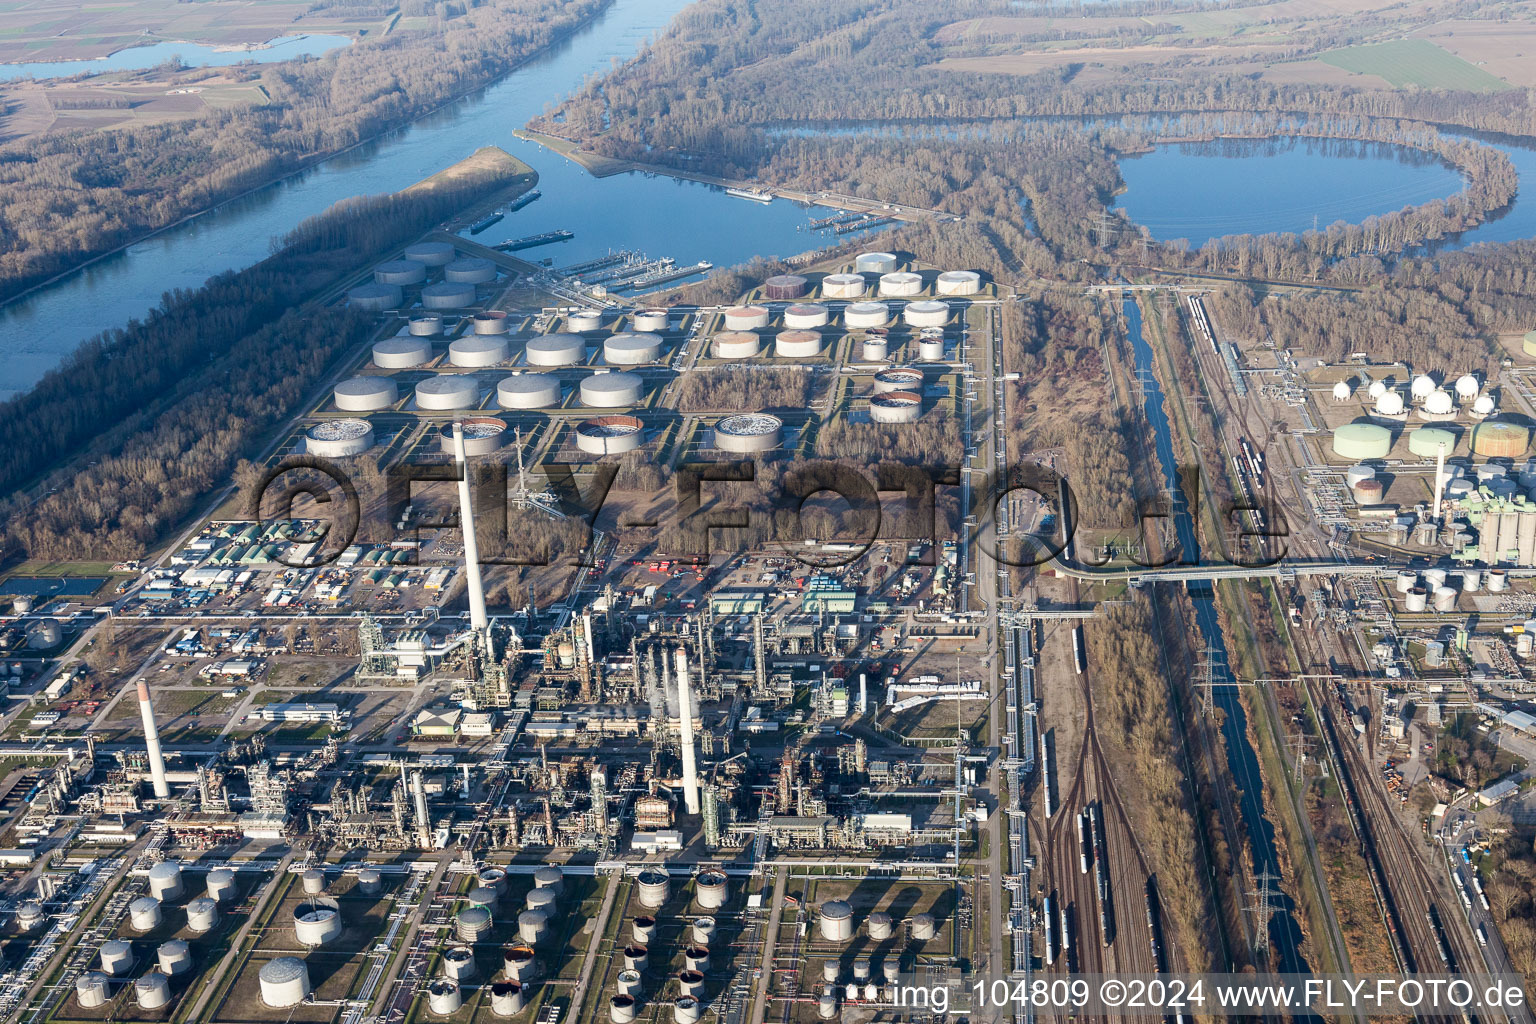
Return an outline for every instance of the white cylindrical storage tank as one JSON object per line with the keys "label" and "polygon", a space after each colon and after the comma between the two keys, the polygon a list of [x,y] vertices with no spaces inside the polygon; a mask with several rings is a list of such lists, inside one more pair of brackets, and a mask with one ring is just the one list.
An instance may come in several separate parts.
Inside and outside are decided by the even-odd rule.
{"label": "white cylindrical storage tank", "polygon": [[157,963],[159,972],[172,977],[189,972],[192,967],[192,957],[189,945],[184,940],[172,939],[160,944],[157,949]]}
{"label": "white cylindrical storage tank", "polygon": [[866,924],[869,938],[873,941],[878,942],[890,939],[894,930],[894,920],[891,914],[884,912],[874,912],[869,915]]}
{"label": "white cylindrical storage tank", "polygon": [[112,977],[122,977],[130,971],[135,961],[131,945],[128,941],[115,939],[104,942],[98,952],[101,972]]}
{"label": "white cylindrical storage tank", "polygon": [[690,933],[693,944],[708,946],[713,940],[717,930],[717,923],[714,917],[706,916],[697,917],[692,923]]}
{"label": "white cylindrical storage tank", "polygon": [[823,962],[823,981],[827,983],[836,983],[838,979],[840,971],[838,960],[828,959]]}
{"label": "white cylindrical storage tank", "polygon": [[1472,569],[1467,569],[1463,572],[1462,579],[1462,590],[1469,593],[1480,591],[1482,579],[1482,574],[1480,570]]}
{"label": "white cylindrical storage tank", "polygon": [[444,281],[425,286],[421,292],[422,307],[429,309],[456,309],[474,305],[476,301],[475,285],[467,283]]}
{"label": "white cylindrical storage tank", "polygon": [[361,376],[351,378],[337,385],[334,390],[334,399],[337,409],[344,411],[374,411],[391,408],[398,400],[398,387],[392,379],[384,377]]}
{"label": "white cylindrical storage tank", "polygon": [[865,278],[858,273],[840,273],[828,275],[823,278],[821,285],[822,296],[826,298],[849,299],[858,299],[866,293],[867,285]]}
{"label": "white cylindrical storage tank", "polygon": [[1352,489],[1365,480],[1373,479],[1376,475],[1376,471],[1372,466],[1362,464],[1353,466],[1345,471],[1346,485]]}
{"label": "white cylindrical storage tank", "polygon": [[358,872],[356,886],[358,893],[365,896],[376,896],[382,891],[382,877],[379,871],[373,868],[364,868]]}
{"label": "white cylindrical storage tank", "polygon": [[332,898],[321,896],[313,896],[300,903],[293,912],[292,921],[296,939],[301,944],[307,946],[321,946],[338,938],[344,930],[338,902]]}
{"label": "white cylindrical storage tank", "polygon": [[357,286],[349,290],[347,294],[348,304],[362,310],[375,312],[398,308],[402,304],[403,294],[399,285],[372,283]]}
{"label": "white cylindrical storage tank", "polygon": [[756,305],[736,307],[726,310],[724,314],[724,326],[727,331],[750,331],[762,329],[768,326],[770,314],[767,308]]}
{"label": "white cylindrical storage tank", "polygon": [[130,903],[129,908],[130,924],[133,929],[140,932],[146,932],[158,927],[162,920],[160,900],[146,896],[137,898]]}
{"label": "white cylindrical storage tank", "polygon": [[497,385],[497,402],[504,409],[532,409],[553,407],[561,403],[562,391],[559,379],[551,375],[536,373],[527,373],[504,378]]}
{"label": "white cylindrical storage tank", "polygon": [[466,946],[453,946],[444,952],[442,960],[442,972],[445,977],[456,982],[463,982],[473,977],[476,971],[476,966],[472,950]]}
{"label": "white cylindrical storage tank", "polygon": [[1398,593],[1405,594],[1412,590],[1418,583],[1418,576],[1416,572],[1409,570],[1400,570],[1396,576],[1395,588]]}
{"label": "white cylindrical storage tank", "polygon": [[861,959],[854,962],[852,969],[852,977],[857,982],[867,982],[872,977],[872,966],[869,960],[865,959]]}
{"label": "white cylindrical storage tank", "polygon": [[886,252],[867,252],[858,255],[855,259],[854,270],[859,273],[871,273],[884,275],[895,271],[899,263],[896,255]]}
{"label": "white cylindrical storage tank", "polygon": [[635,996],[631,994],[620,992],[609,999],[610,1006],[609,1015],[612,1024],[630,1024],[635,1020],[637,1000]]}
{"label": "white cylindrical storage tank", "polygon": [[1448,578],[1447,570],[1436,568],[1425,569],[1424,576],[1426,588],[1432,591],[1437,588],[1443,586]]}
{"label": "white cylindrical storage tank", "polygon": [[878,294],[883,297],[913,297],[921,294],[923,289],[922,279],[919,274],[908,272],[892,272],[881,275],[878,285]]}
{"label": "white cylindrical storage tank", "polygon": [[870,418],[873,422],[887,424],[914,423],[921,417],[921,396],[911,392],[887,392],[871,397],[869,408]]}
{"label": "white cylindrical storage tank", "polygon": [[714,910],[723,907],[729,896],[729,885],[727,876],[721,871],[704,871],[695,877],[695,901],[701,909]]}
{"label": "white cylindrical storage tank", "polygon": [[602,321],[601,313],[593,310],[580,310],[568,314],[566,325],[569,331],[576,332],[594,331],[600,329]]}
{"label": "white cylindrical storage tank", "polygon": [[635,332],[649,333],[666,331],[670,325],[670,313],[668,309],[657,308],[636,311],[631,317]]}
{"label": "white cylindrical storage tank", "polygon": [[702,1014],[702,1005],[696,997],[684,995],[674,1001],[674,1011],[673,1016],[675,1024],[697,1024]]}
{"label": "white cylindrical storage tank", "polygon": [[[461,420],[461,430],[466,457],[487,455],[499,450],[508,436],[506,424],[498,419],[487,417],[472,417]],[[456,455],[457,449],[453,433],[453,424],[449,422],[439,427],[440,449],[444,454]]]}
{"label": "white cylindrical storage tank", "polygon": [[1405,595],[1405,609],[1409,612],[1422,612],[1427,609],[1428,599],[1428,590],[1421,586],[1416,586]]}
{"label": "white cylindrical storage tank", "polygon": [[837,1015],[837,1001],[835,996],[827,992],[818,998],[818,1014],[819,1018],[827,1020],[834,1019]]}
{"label": "white cylindrical storage tank", "polygon": [[640,992],[642,984],[641,974],[637,971],[631,970],[623,970],[618,975],[616,981],[616,988],[619,993],[625,995],[637,996]]}
{"label": "white cylindrical storage tank", "polygon": [[439,979],[430,983],[427,988],[429,1010],[435,1015],[446,1016],[456,1013],[462,1006],[462,997],[460,985],[451,979]]}
{"label": "white cylindrical storage tank", "polygon": [[558,891],[553,888],[535,888],[525,895],[525,909],[542,911],[549,915],[553,916],[558,902]]}
{"label": "white cylindrical storage tank", "polygon": [[595,373],[583,380],[580,386],[580,399],[583,405],[593,408],[612,408],[634,406],[641,402],[644,390],[643,378],[636,374],[625,372]]}
{"label": "white cylindrical storage tank", "polygon": [[499,310],[488,310],[474,315],[471,319],[473,333],[477,335],[504,335],[510,332],[511,321],[507,312]]}
{"label": "white cylindrical storage tank", "polygon": [[186,909],[188,927],[191,932],[201,934],[212,930],[218,924],[220,915],[217,901],[209,897],[200,897],[189,902]]}
{"label": "white cylindrical storage tank", "polygon": [[730,416],[717,421],[713,429],[714,447],[719,450],[736,453],[758,453],[772,450],[780,444],[783,425],[781,419],[765,413],[750,413]]}
{"label": "white cylindrical storage tank", "polygon": [[639,972],[644,972],[648,964],[648,947],[638,944],[631,944],[622,950],[622,960],[624,969]]}
{"label": "white cylindrical storage tank", "polygon": [[420,314],[411,317],[408,324],[408,332],[410,336],[423,337],[432,337],[442,334],[444,329],[444,322],[442,316],[435,314]]}
{"label": "white cylindrical storage tank", "polygon": [[1507,587],[1507,575],[1505,571],[1501,569],[1493,569],[1488,571],[1485,582],[1488,591],[1494,593],[1504,592]]}
{"label": "white cylindrical storage tank", "polygon": [[374,271],[374,279],[377,284],[386,285],[413,285],[423,283],[426,279],[426,265],[418,261],[409,259],[399,259],[385,262],[377,265]]}
{"label": "white cylindrical storage tank", "polygon": [[637,365],[656,361],[660,355],[660,340],[652,334],[623,333],[610,336],[604,342],[603,349],[605,361],[611,365]]}
{"label": "white cylindrical storage tank", "polygon": [[499,893],[492,887],[477,885],[469,891],[466,897],[467,902],[472,906],[495,908],[499,902]]}
{"label": "white cylindrical storage tank", "polygon": [[532,338],[527,343],[525,353],[526,362],[530,365],[539,366],[559,366],[574,365],[584,361],[586,354],[586,341],[577,334],[548,334]]}
{"label": "white cylindrical storage tank", "polygon": [[557,896],[563,891],[564,885],[562,869],[555,865],[545,865],[536,869],[533,877],[535,888],[540,889],[548,889]]}
{"label": "white cylindrical storage tank", "polygon": [[670,896],[670,878],[665,872],[654,869],[644,869],[637,878],[637,882],[640,904],[650,909],[659,908],[665,904]]}
{"label": "white cylindrical storage tank", "polygon": [[173,861],[163,861],[150,868],[148,875],[148,884],[150,895],[161,902],[178,899],[183,893],[182,873],[180,865]]}
{"label": "white cylindrical storage tank", "polygon": [[327,458],[342,458],[355,456],[370,450],[375,444],[374,430],[366,420],[353,418],[322,421],[306,432],[305,450],[307,454]]}
{"label": "white cylindrical storage tank", "polygon": [[325,876],[323,871],[316,868],[309,868],[302,872],[300,881],[303,892],[308,895],[321,895],[325,890]]}
{"label": "white cylindrical storage tank", "polygon": [[505,362],[509,356],[509,346],[505,337],[493,335],[468,335],[451,342],[448,352],[449,361],[453,366],[468,367],[483,367]]}
{"label": "white cylindrical storage tank", "polygon": [[803,276],[791,274],[772,276],[764,284],[764,296],[771,300],[788,300],[800,298],[806,294],[808,287],[808,280]]}
{"label": "white cylindrical storage tank", "polygon": [[530,945],[537,945],[546,935],[548,928],[548,919],[543,911],[535,910],[527,910],[520,913],[518,917],[518,930],[521,941]]}
{"label": "white cylindrical storage tank", "polygon": [[783,315],[785,328],[796,330],[812,329],[826,326],[830,321],[830,312],[826,306],[814,303],[792,305],[786,308]]}
{"label": "white cylindrical storage tank", "polygon": [[864,338],[861,343],[860,358],[865,361],[883,361],[889,358],[889,343],[886,337],[872,335]]}
{"label": "white cylindrical storage tank", "polygon": [[164,1007],[169,1003],[171,995],[168,976],[157,971],[153,971],[134,981],[135,998],[138,1005],[144,1009],[158,1009]]}
{"label": "white cylindrical storage tank", "polygon": [[882,976],[885,981],[893,984],[899,980],[900,974],[900,966],[898,961],[893,958],[887,958],[882,965]]}
{"label": "white cylindrical storage tank", "polygon": [[924,376],[921,370],[908,367],[894,367],[879,371],[874,375],[873,392],[879,394],[900,391],[918,393],[923,384]]}
{"label": "white cylindrical storage tank", "polygon": [[432,411],[453,411],[474,409],[480,403],[480,384],[474,376],[465,374],[439,374],[423,380],[415,385],[414,398],[417,409]]}
{"label": "white cylindrical storage tank", "polygon": [[944,342],[942,337],[924,337],[919,340],[919,359],[925,361],[936,362],[944,360]]}
{"label": "white cylindrical storage tank", "polygon": [[523,986],[516,981],[499,981],[491,985],[491,1011],[498,1016],[514,1016],[525,1008],[527,999]]}
{"label": "white cylindrical storage tank", "polygon": [[82,1008],[89,1009],[99,1007],[107,1003],[110,981],[106,974],[96,971],[87,971],[76,979],[76,997],[78,1005]]}
{"label": "white cylindrical storage tank", "polygon": [[1458,592],[1455,588],[1447,586],[1440,586],[1433,591],[1433,599],[1434,607],[1437,612],[1450,612],[1455,610],[1457,601]]}
{"label": "white cylindrical storage tank", "polygon": [[775,340],[775,355],[782,358],[809,358],[818,355],[822,349],[821,332],[814,330],[787,330],[777,333]]}
{"label": "white cylindrical storage tank", "polygon": [[701,998],[703,994],[705,980],[703,973],[697,970],[686,969],[678,973],[679,989],[682,995]]}
{"label": "white cylindrical storage tank", "polygon": [[373,363],[380,368],[395,369],[419,366],[431,361],[433,355],[431,342],[425,339],[413,336],[403,336],[383,340],[372,346]]}
{"label": "white cylindrical storage tank", "polygon": [[405,258],[417,261],[429,267],[445,266],[456,258],[456,251],[452,243],[436,241],[416,243],[405,248],[404,253]]}
{"label": "white cylindrical storage tank", "polygon": [[976,294],[980,291],[981,279],[978,273],[970,271],[946,271],[939,274],[936,279],[936,293],[945,296],[967,296]]}
{"label": "white cylindrical storage tank", "polygon": [[758,333],[750,331],[727,331],[714,335],[711,341],[711,350],[715,359],[743,359],[757,357],[762,349]]}
{"label": "white cylindrical storage tank", "polygon": [[311,992],[309,976],[305,962],[297,957],[278,957],[261,966],[258,976],[261,998],[268,1007],[277,1008],[293,1007],[303,1002]]}
{"label": "white cylindrical storage tank", "polygon": [[455,933],[458,941],[472,944],[492,928],[492,919],[490,911],[483,907],[469,907],[459,911],[455,918]]}
{"label": "white cylindrical storage tank", "polygon": [[850,904],[841,900],[832,900],[822,904],[818,923],[819,933],[824,940],[835,942],[848,942],[853,936],[853,912]]}
{"label": "white cylindrical storage tank", "polygon": [[691,945],[684,949],[684,962],[687,969],[703,972],[709,969],[711,951],[707,946]]}
{"label": "white cylindrical storage tank", "polygon": [[495,280],[497,275],[496,265],[490,260],[482,257],[463,257],[448,263],[444,269],[444,282],[471,284],[489,283]]}
{"label": "white cylindrical storage tank", "polygon": [[654,940],[657,926],[655,917],[647,915],[641,915],[632,919],[632,936],[635,942],[647,945]]}
{"label": "white cylindrical storage tank", "polygon": [[480,886],[493,889],[497,892],[498,896],[505,895],[508,883],[505,870],[495,867],[487,867],[480,870],[477,874],[477,881]]}
{"label": "white cylindrical storage tank", "polygon": [[848,304],[844,311],[844,325],[850,329],[884,327],[890,320],[888,306],[881,302],[862,301]]}
{"label": "white cylindrical storage tank", "polygon": [[928,941],[934,939],[937,934],[937,921],[932,915],[924,913],[914,916],[911,920],[911,928],[912,938],[916,941]]}
{"label": "white cylindrical storage tank", "polygon": [[528,983],[535,979],[538,972],[538,965],[533,948],[525,945],[514,945],[503,949],[503,970],[507,978],[522,983]]}
{"label": "white cylindrical storage tank", "polygon": [[903,319],[906,324],[917,327],[942,327],[949,319],[949,304],[939,300],[921,300],[907,303],[903,311]]}

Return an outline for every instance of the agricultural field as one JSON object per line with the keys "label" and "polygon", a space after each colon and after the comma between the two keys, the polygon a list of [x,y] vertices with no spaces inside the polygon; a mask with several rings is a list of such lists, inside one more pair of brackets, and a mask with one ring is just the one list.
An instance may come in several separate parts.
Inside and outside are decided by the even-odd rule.
{"label": "agricultural field", "polygon": [[1400,88],[1410,86],[1489,92],[1512,88],[1508,83],[1477,67],[1426,39],[1415,38],[1351,47],[1319,55],[1321,61],[1354,73],[1377,76]]}

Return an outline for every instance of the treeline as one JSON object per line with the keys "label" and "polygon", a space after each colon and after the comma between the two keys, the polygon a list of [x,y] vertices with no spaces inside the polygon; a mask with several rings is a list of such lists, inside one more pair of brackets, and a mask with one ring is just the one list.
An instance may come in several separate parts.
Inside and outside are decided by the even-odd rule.
{"label": "treeline", "polygon": [[1492,866],[1486,886],[1490,907],[1515,972],[1528,978],[1536,975],[1536,849],[1529,829],[1508,831],[1492,849]]}
{"label": "treeline", "polygon": [[870,421],[856,422],[844,416],[823,425],[817,434],[815,448],[817,455],[825,458],[862,460],[865,465],[880,461],[951,467],[962,466],[964,449],[959,421],[946,404],[926,411],[915,424],[883,424]]}
{"label": "treeline", "polygon": [[145,234],[415,118],[459,94],[488,83],[593,14],[607,0],[498,0],[481,4],[432,31],[402,31],[332,51],[322,58],[278,63],[241,70],[271,98],[265,103],[210,110],[199,117],[172,123],[124,126],[108,131],[79,130],[32,137],[0,147],[0,299]]}
{"label": "treeline", "polygon": [[677,408],[683,412],[695,413],[708,411],[751,412],[779,409],[802,410],[808,406],[814,377],[810,368],[800,367],[738,365],[697,369],[681,376],[677,383]]}

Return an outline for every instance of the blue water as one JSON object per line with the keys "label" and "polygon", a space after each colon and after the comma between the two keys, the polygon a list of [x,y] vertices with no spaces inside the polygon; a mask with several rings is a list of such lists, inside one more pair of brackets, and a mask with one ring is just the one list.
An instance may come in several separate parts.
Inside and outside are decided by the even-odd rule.
{"label": "blue water", "polygon": [[315,56],[351,44],[352,38],[345,36],[316,34],[278,37],[258,48],[246,50],[227,50],[196,43],[166,41],[119,50],[104,58],[81,60],[44,61],[0,64],[0,80],[11,80],[30,76],[35,79],[67,77],[71,75],[143,70],[155,67],[175,57],[188,67],[225,67],[245,62],[266,63],[293,59],[303,56]]}

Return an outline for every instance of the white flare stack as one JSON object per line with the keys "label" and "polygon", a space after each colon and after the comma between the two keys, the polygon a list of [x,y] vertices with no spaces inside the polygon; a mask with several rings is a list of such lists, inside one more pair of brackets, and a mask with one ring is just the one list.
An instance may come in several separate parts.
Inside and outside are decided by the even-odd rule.
{"label": "white flare stack", "polygon": [[487,628],[488,622],[473,516],[471,490],[461,421],[455,420],[453,426],[453,436],[456,462],[460,470],[459,495],[461,510],[461,528],[463,532],[467,583],[472,628],[480,632]]}
{"label": "white flare stack", "polygon": [[153,711],[149,690],[146,681],[140,680],[137,684],[137,693],[145,735],[146,747],[154,794],[157,798],[166,799],[170,796],[164,759]]}
{"label": "white flare stack", "polygon": [[1441,511],[1445,481],[1444,469],[1445,455],[1445,445],[1442,441],[1438,448],[1434,497],[1434,501],[1431,511],[1431,519],[1438,523],[1441,517]]}
{"label": "white flare stack", "polygon": [[685,804],[687,812],[692,815],[700,814],[699,789],[694,745],[695,743],[692,720],[693,714],[686,649],[680,646],[676,652],[676,663],[678,679],[678,696],[680,723],[680,735]]}

